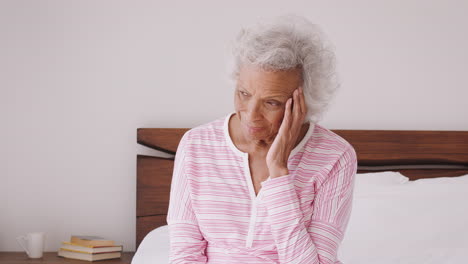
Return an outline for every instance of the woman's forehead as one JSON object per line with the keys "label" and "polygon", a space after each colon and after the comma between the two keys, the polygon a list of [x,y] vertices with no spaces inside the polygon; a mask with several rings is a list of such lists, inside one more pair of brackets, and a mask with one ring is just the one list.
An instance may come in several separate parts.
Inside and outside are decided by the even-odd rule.
{"label": "woman's forehead", "polygon": [[257,66],[245,66],[240,69],[238,77],[238,82],[239,86],[251,92],[254,92],[258,90],[264,93],[272,93],[282,95],[289,95],[300,85],[301,81],[301,74],[300,70],[276,71],[268,71],[261,68]]}

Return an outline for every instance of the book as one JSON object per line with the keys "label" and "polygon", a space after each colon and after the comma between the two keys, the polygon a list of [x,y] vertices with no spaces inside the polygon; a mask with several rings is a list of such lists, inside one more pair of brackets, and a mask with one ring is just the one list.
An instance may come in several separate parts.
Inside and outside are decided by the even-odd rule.
{"label": "book", "polygon": [[66,258],[84,260],[89,261],[93,261],[109,259],[120,258],[121,256],[121,252],[103,253],[97,253],[93,254],[87,253],[82,253],[70,251],[62,249],[59,249],[58,254],[58,256],[64,257]]}
{"label": "book", "polygon": [[61,248],[64,249],[77,252],[86,253],[97,253],[110,252],[123,251],[123,247],[122,245],[108,246],[81,246],[83,245],[76,244],[69,242],[62,242],[62,244]]}
{"label": "book", "polygon": [[88,236],[76,235],[72,235],[70,241],[71,243],[80,245],[85,246],[114,246],[114,242],[113,240],[109,240],[102,237],[96,236]]}

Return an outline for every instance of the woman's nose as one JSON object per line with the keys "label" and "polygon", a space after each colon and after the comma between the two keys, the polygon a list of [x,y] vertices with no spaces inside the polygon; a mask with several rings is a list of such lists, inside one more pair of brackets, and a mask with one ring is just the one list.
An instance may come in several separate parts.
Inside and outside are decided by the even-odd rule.
{"label": "woman's nose", "polygon": [[252,100],[249,105],[248,108],[248,118],[250,122],[258,121],[262,119],[261,107],[260,103]]}

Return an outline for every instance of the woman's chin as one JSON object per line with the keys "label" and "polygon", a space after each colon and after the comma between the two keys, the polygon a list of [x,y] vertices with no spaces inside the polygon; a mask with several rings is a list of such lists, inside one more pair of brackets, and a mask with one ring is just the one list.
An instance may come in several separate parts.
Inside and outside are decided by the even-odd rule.
{"label": "woman's chin", "polygon": [[249,128],[248,130],[248,134],[253,135],[260,135],[264,134],[265,130],[263,128],[261,129],[256,129],[258,128],[252,129],[254,128]]}
{"label": "woman's chin", "polygon": [[245,132],[246,137],[251,140],[260,140],[265,138],[265,132],[263,131],[255,131],[249,130]]}

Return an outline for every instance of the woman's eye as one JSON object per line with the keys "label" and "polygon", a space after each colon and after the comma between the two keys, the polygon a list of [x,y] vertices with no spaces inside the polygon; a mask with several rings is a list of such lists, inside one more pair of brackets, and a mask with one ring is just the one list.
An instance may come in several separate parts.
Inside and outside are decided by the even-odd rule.
{"label": "woman's eye", "polygon": [[241,91],[240,93],[244,96],[247,96],[247,93]]}

